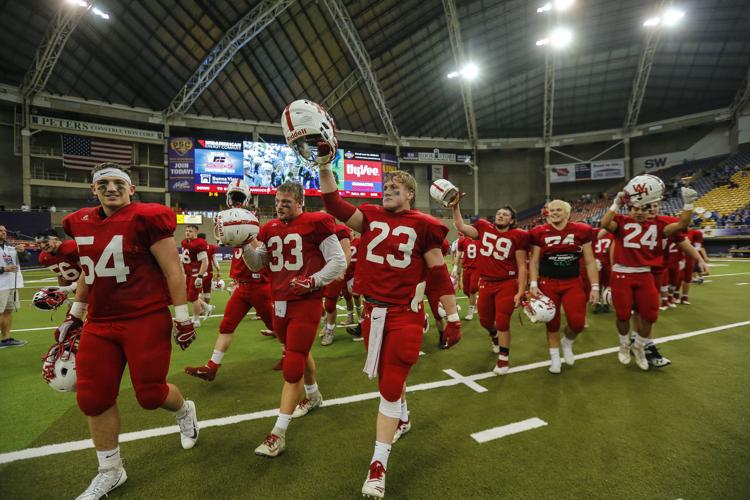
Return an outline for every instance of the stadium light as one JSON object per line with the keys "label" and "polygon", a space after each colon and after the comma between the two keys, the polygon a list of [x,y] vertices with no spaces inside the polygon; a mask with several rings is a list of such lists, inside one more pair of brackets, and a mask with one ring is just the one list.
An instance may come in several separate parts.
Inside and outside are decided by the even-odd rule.
{"label": "stadium light", "polygon": [[541,7],[537,8],[537,13],[541,13],[546,12],[552,9],[552,4],[548,2]]}
{"label": "stadium light", "polygon": [[554,2],[548,2],[536,9],[537,13],[542,13],[547,12],[553,9],[553,8],[557,11],[565,11],[573,5],[575,0],[554,0]]}
{"label": "stadium light", "polygon": [[562,48],[566,47],[571,43],[573,36],[571,31],[566,28],[559,27],[553,30],[550,34],[549,39],[549,43],[555,48]]}
{"label": "stadium light", "polygon": [[479,73],[479,69],[477,65],[473,63],[468,63],[459,71],[453,71],[447,74],[447,78],[450,79],[456,78],[460,76],[470,81],[476,79]]}
{"label": "stadium light", "polygon": [[451,72],[447,75],[447,78],[451,79],[455,78],[459,76],[459,72],[455,71]]}
{"label": "stadium light", "polygon": [[100,17],[105,20],[109,20],[110,16],[96,7],[92,7],[92,13]]}
{"label": "stadium light", "polygon": [[643,22],[643,26],[651,28],[661,26],[672,27],[679,23],[685,15],[684,11],[674,8],[667,8],[661,15],[648,18]]}
{"label": "stadium light", "polygon": [[88,3],[86,1],[82,0],[66,0],[66,4],[67,3],[74,6],[83,7],[88,7]]}
{"label": "stadium light", "polygon": [[648,19],[644,21],[643,26],[646,27],[651,27],[658,26],[661,22],[661,18],[657,16]]}

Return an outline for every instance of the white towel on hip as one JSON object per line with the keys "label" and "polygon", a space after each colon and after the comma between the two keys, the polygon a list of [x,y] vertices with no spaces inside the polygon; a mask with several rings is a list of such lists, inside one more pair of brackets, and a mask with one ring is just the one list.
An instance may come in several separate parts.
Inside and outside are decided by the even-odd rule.
{"label": "white towel on hip", "polygon": [[384,324],[387,313],[387,308],[383,307],[375,307],[371,310],[370,317],[370,326],[367,357],[363,371],[372,379],[377,376],[379,362],[383,340],[384,332]]}

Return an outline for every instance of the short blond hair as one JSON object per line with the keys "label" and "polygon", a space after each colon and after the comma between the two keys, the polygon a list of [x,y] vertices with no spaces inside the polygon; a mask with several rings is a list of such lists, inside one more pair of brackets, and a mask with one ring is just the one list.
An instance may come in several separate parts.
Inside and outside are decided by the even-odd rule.
{"label": "short blond hair", "polygon": [[278,187],[277,190],[278,191],[285,193],[291,194],[296,201],[304,206],[304,189],[302,184],[296,182],[290,181],[286,181]]}
{"label": "short blond hair", "polygon": [[550,201],[547,206],[548,210],[549,209],[553,207],[553,205],[557,205],[562,206],[563,209],[566,216],[570,216],[571,212],[571,205],[567,202],[563,200],[557,199]]}
{"label": "short blond hair", "polygon": [[386,175],[386,181],[388,180],[402,184],[406,188],[414,195],[410,203],[413,208],[416,201],[417,188],[417,184],[415,178],[409,173],[405,171],[398,170],[393,172]]}

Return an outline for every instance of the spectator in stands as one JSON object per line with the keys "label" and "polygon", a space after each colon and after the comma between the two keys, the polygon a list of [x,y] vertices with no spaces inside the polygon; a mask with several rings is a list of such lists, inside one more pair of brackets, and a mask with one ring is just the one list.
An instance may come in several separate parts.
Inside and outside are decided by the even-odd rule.
{"label": "spectator in stands", "polygon": [[23,288],[23,278],[20,270],[19,257],[25,260],[29,257],[22,243],[14,246],[7,243],[7,231],[5,226],[0,225],[0,332],[1,336],[0,349],[9,347],[26,345],[26,341],[14,339],[10,336],[12,317],[12,312],[18,310],[20,303],[18,288]]}

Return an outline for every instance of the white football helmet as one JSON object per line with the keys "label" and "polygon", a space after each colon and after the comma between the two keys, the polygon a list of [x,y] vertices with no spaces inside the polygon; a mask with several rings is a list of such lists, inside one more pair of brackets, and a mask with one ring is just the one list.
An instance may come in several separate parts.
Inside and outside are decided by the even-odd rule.
{"label": "white football helmet", "polygon": [[648,174],[633,177],[626,185],[623,190],[626,196],[626,203],[640,208],[649,204],[657,202],[662,199],[665,189],[664,182],[658,177]]}
{"label": "white football helmet", "polygon": [[612,300],[612,292],[610,287],[606,287],[602,290],[601,294],[600,299],[601,304],[610,306],[613,305]]}
{"label": "white football helmet", "polygon": [[449,207],[453,205],[458,201],[459,191],[451,182],[445,179],[438,179],[433,182],[430,188],[430,195],[435,201],[444,207]]}
{"label": "white football helmet", "polygon": [[212,283],[212,289],[215,290],[224,290],[225,288],[225,284],[224,280],[220,279],[218,280],[214,280]]}
{"label": "white football helmet", "polygon": [[255,215],[248,211],[242,208],[232,208],[220,212],[216,217],[214,231],[216,238],[223,243],[235,247],[239,247],[246,243],[251,237],[257,236],[259,229],[259,222]]}
{"label": "white football helmet", "polygon": [[521,303],[524,312],[532,323],[543,322],[541,323],[546,323],[550,321],[554,318],[556,311],[556,307],[552,299],[542,294],[538,297],[534,297],[529,293],[527,293]]}
{"label": "white football helmet", "polygon": [[33,305],[39,309],[46,310],[55,310],[61,306],[67,299],[67,293],[59,290],[57,287],[49,287],[41,289],[35,293],[32,299]]}
{"label": "white football helmet", "polygon": [[[249,205],[250,197],[250,190],[242,179],[233,179],[227,188],[226,201],[228,207],[241,207]],[[244,201],[239,201],[240,195],[244,195]]]}
{"label": "white football helmet", "polygon": [[43,358],[43,377],[49,386],[60,392],[76,392],[76,384],[75,356],[81,331],[80,328],[74,332],[69,332],[64,342],[53,344]]}
{"label": "white football helmet", "polygon": [[287,145],[307,160],[315,160],[317,153],[317,145],[320,140],[324,141],[335,155],[338,148],[338,142],[336,136],[336,129],[334,121],[324,108],[318,104],[302,98],[293,102],[286,107],[281,117],[281,124]]}

